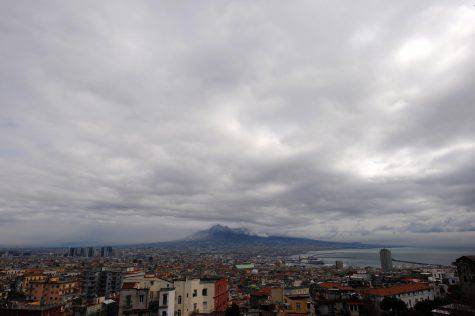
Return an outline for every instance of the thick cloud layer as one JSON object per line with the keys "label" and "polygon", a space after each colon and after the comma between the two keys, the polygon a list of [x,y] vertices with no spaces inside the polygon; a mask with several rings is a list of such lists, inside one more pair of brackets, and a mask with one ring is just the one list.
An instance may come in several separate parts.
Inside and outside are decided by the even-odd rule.
{"label": "thick cloud layer", "polygon": [[68,242],[113,243],[171,240],[216,223],[248,227],[258,232],[334,240],[441,245],[473,245],[475,235],[475,8],[471,1],[307,1],[162,1],[10,1],[0,3],[0,244],[18,245]]}

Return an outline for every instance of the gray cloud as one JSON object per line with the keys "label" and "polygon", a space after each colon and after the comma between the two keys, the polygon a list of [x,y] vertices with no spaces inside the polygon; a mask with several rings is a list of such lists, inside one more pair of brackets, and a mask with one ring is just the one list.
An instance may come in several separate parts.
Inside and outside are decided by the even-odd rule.
{"label": "gray cloud", "polygon": [[94,240],[105,243],[139,242],[175,239],[215,223],[249,227],[255,231],[336,240],[418,244],[473,245],[475,221],[475,111],[474,105],[475,10],[470,1],[401,1],[387,5],[373,1],[350,3],[337,1],[330,4],[312,1],[268,3],[251,1],[195,2],[60,2],[3,1],[0,5],[0,177],[0,244],[31,244]]}

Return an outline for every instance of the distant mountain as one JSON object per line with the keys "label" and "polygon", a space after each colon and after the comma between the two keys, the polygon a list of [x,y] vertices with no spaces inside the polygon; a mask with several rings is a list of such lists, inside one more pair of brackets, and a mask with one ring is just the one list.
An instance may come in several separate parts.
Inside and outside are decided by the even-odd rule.
{"label": "distant mountain", "polygon": [[197,242],[210,241],[216,241],[229,242],[233,241],[236,242],[235,238],[239,239],[248,239],[251,237],[258,237],[251,234],[249,230],[244,228],[237,228],[235,229],[220,225],[215,225],[210,228],[206,230],[199,231],[185,238],[184,241],[193,241]]}
{"label": "distant mountain", "polygon": [[206,230],[199,231],[181,240],[148,244],[142,246],[160,247],[169,248],[190,248],[223,249],[250,248],[273,248],[301,250],[336,249],[349,248],[369,248],[376,247],[376,245],[369,245],[356,242],[337,242],[317,240],[306,238],[302,238],[279,236],[260,236],[253,234],[248,230],[244,228],[238,228],[236,229],[220,225],[216,225]]}

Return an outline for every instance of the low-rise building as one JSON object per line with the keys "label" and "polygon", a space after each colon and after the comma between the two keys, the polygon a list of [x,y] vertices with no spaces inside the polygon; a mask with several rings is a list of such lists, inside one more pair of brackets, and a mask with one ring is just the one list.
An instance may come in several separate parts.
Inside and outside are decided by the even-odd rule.
{"label": "low-rise building", "polygon": [[65,307],[57,304],[49,305],[28,304],[24,303],[18,303],[14,302],[16,303],[11,303],[5,306],[0,306],[0,315],[5,316],[63,316],[66,314]]}
{"label": "low-rise building", "polygon": [[367,289],[362,292],[370,299],[378,303],[379,303],[386,297],[391,297],[399,299],[405,303],[408,308],[412,308],[419,302],[434,299],[434,290],[429,284],[425,283],[409,283],[405,284],[399,284],[386,287],[374,288]]}
{"label": "low-rise building", "polygon": [[345,284],[341,284],[336,282],[320,282],[311,286],[310,291],[311,298],[315,311],[316,315],[343,315],[347,314],[352,315],[359,315],[359,310],[362,302],[359,296],[353,288]]}
{"label": "low-rise building", "polygon": [[297,316],[302,315],[308,315],[311,311],[311,307],[310,296],[307,294],[298,294],[294,295],[289,295],[285,296],[284,300],[286,304],[287,308],[286,311],[289,316],[293,315]]}
{"label": "low-rise building", "polygon": [[139,282],[124,282],[120,293],[119,306],[119,315],[127,315],[131,316],[136,315],[150,315],[150,289]]}

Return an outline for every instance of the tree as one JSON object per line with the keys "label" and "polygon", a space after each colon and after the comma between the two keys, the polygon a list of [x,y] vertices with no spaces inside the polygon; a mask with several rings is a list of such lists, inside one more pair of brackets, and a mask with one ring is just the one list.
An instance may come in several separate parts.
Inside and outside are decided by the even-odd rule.
{"label": "tree", "polygon": [[402,315],[406,313],[407,311],[407,307],[405,303],[401,300],[393,297],[385,297],[382,301],[380,305],[381,309],[387,312],[390,312],[391,315]]}
{"label": "tree", "polygon": [[225,312],[225,316],[240,316],[240,310],[238,305],[234,303],[229,307],[227,308]]}
{"label": "tree", "polygon": [[8,293],[7,300],[16,300],[18,299],[22,300],[26,298],[26,295],[20,292],[13,290]]}
{"label": "tree", "polygon": [[376,307],[374,303],[375,302],[366,302],[366,303],[360,306],[359,309],[359,314],[362,316],[376,316],[380,315],[380,312]]}
{"label": "tree", "polygon": [[438,307],[448,304],[450,302],[446,299],[436,299],[434,300],[430,300],[418,302],[414,307],[414,310],[420,314],[418,315],[426,315],[431,316],[432,314],[432,310]]}

